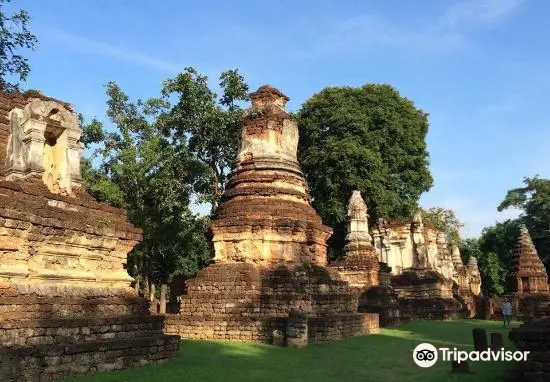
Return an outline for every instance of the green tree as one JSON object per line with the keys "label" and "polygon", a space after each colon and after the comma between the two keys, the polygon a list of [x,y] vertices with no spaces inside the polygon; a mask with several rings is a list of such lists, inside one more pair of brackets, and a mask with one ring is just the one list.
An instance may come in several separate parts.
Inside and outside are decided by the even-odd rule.
{"label": "green tree", "polygon": [[208,170],[190,151],[185,149],[182,140],[177,150],[161,133],[164,128],[164,114],[169,110],[170,104],[162,98],[131,102],[126,94],[112,81],[106,85],[108,100],[107,115],[115,127],[114,132],[107,132],[96,119],[84,125],[83,142],[89,146],[95,143],[101,143],[95,154],[102,158],[102,164],[96,169],[88,162],[84,172],[86,189],[98,199],[127,209],[130,222],[143,229],[143,241],[129,254],[128,261],[129,272],[139,279],[150,280],[161,285],[161,310],[166,293],[166,286],[175,275],[182,274],[188,277],[193,276],[210,258],[204,230],[204,220],[196,216],[189,208],[195,185],[204,181]]}
{"label": "green tree", "polygon": [[207,166],[209,170],[210,180],[207,187],[202,191],[200,200],[210,203],[213,212],[224,190],[231,168],[236,156],[240,135],[243,115],[243,111],[238,102],[248,100],[248,87],[243,78],[236,69],[223,72],[220,77],[220,87],[223,93],[221,97],[209,88],[207,77],[198,73],[194,68],[186,68],[184,72],[166,81],[163,86],[163,94],[167,97],[176,98],[177,102],[165,116],[166,121],[163,132],[172,142],[176,150],[189,150]]}
{"label": "green tree", "polygon": [[30,19],[29,14],[24,10],[19,10],[11,14],[6,14],[5,6],[11,0],[0,0],[0,90],[9,91],[19,90],[18,82],[9,81],[7,77],[19,76],[19,81],[24,81],[27,77],[30,71],[30,66],[27,59],[19,53],[21,49],[34,49],[37,42],[36,37],[29,31],[28,26]]}
{"label": "green tree", "polygon": [[468,239],[465,239],[462,243],[461,253],[466,261],[473,255],[477,260],[482,283],[481,285],[482,291],[485,296],[494,296],[501,295],[505,289],[504,281],[505,275],[505,271],[499,258],[495,252],[483,252],[480,246],[480,240],[472,238]]}
{"label": "green tree", "polygon": [[525,185],[524,187],[516,188],[508,191],[506,197],[498,207],[499,211],[512,207],[522,210],[520,220],[525,223],[529,231],[534,244],[547,269],[550,270],[550,179],[543,179],[536,176],[532,178],[525,177],[523,181]]}
{"label": "green tree", "polygon": [[418,208],[417,202],[421,194],[431,188],[432,178],[428,167],[429,157],[425,140],[428,129],[427,114],[415,107],[413,102],[401,96],[398,91],[389,85],[367,84],[359,88],[345,87],[329,87],[307,100],[297,114],[300,134],[299,149],[299,158],[308,182],[314,205],[326,224],[334,227],[334,233],[329,242],[329,255],[332,259],[342,254],[345,235],[346,205],[353,189],[360,190],[366,199],[371,219],[411,216]]}
{"label": "green tree", "polygon": [[519,220],[505,220],[507,221],[496,223],[495,225],[484,228],[479,239],[479,247],[481,252],[488,256],[488,254],[494,254],[502,270],[500,282],[504,289],[504,292],[509,292],[511,287],[509,282],[514,250],[517,244],[519,235]]}
{"label": "green tree", "polygon": [[439,207],[432,207],[434,208],[421,209],[424,224],[431,226],[446,234],[447,241],[450,246],[455,245],[460,246],[461,242],[460,235],[460,230],[464,225],[456,216],[455,212],[451,209],[447,209]]}

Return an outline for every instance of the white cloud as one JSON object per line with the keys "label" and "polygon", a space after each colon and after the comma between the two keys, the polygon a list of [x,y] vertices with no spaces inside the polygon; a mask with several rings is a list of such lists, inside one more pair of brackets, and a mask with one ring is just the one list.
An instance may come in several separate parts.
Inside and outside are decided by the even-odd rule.
{"label": "white cloud", "polygon": [[367,14],[347,19],[333,24],[332,28],[328,28],[324,25],[310,44],[304,48],[291,50],[291,55],[295,58],[316,58],[323,56],[368,50],[382,47],[398,50],[403,50],[423,54],[430,54],[454,51],[464,46],[464,39],[460,34],[453,31],[436,31],[425,28],[416,30],[405,29],[377,15]]}
{"label": "white cloud", "polygon": [[[380,47],[403,50],[424,54],[444,53],[461,49],[467,46],[467,39],[463,29],[468,25],[475,24],[487,24],[497,22],[517,9],[523,0],[467,0],[455,3],[446,9],[432,20],[415,27],[403,27],[397,23],[372,13],[354,16],[348,19],[315,25],[302,25],[298,33],[315,31],[313,42],[306,48],[293,50],[293,56],[299,58],[307,58]],[[246,36],[254,36],[249,32]]]}
{"label": "white cloud", "polygon": [[442,18],[443,23],[452,26],[457,26],[463,24],[487,24],[497,22],[517,9],[524,0],[466,0],[454,4],[447,9]]}
{"label": "white cloud", "polygon": [[102,56],[146,66],[162,71],[172,73],[176,73],[182,70],[183,66],[171,62],[156,58],[148,54],[123,47],[116,46],[98,41],[85,37],[74,35],[68,32],[50,28],[44,28],[39,30],[39,39],[53,42],[65,49],[84,54]]}
{"label": "white cloud", "polygon": [[319,39],[306,51],[312,55],[327,53],[332,54],[350,50],[354,51],[379,47],[387,47],[395,49],[408,50],[424,53],[428,53],[455,50],[463,45],[463,40],[460,34],[453,32],[437,32],[426,29],[414,30],[404,29],[376,15],[363,15],[342,21],[327,33],[321,33]]}

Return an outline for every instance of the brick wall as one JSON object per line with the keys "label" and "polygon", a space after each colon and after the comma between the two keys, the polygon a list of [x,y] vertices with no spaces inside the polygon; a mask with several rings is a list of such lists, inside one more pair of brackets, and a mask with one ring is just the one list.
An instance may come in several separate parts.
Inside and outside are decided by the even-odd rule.
{"label": "brick wall", "polygon": [[292,308],[301,309],[309,313],[308,320],[314,341],[337,338],[344,336],[367,333],[378,327],[378,314],[357,314],[358,304],[358,291],[348,287],[346,282],[340,280],[334,270],[318,266],[305,269],[299,266],[282,266],[268,269],[257,267],[253,264],[234,263],[232,264],[212,264],[200,272],[197,277],[188,282],[187,294],[181,297],[181,308],[178,314],[167,316],[166,332],[180,335],[186,338],[213,339],[229,339],[266,342],[271,342],[273,330],[278,329],[284,331],[287,319]]}
{"label": "brick wall", "polygon": [[509,299],[512,305],[513,320],[529,321],[534,319],[546,317],[550,316],[550,295],[546,294],[526,294],[522,295],[510,295],[498,297],[484,298],[484,318],[491,320],[503,320],[502,309],[502,302],[505,297]]}
{"label": "brick wall", "polygon": [[164,317],[148,315],[148,301],[135,295],[132,289],[93,288],[70,286],[71,292],[57,284],[19,284],[0,282],[0,381],[40,381],[69,377],[88,372],[110,370],[143,365],[173,357],[177,354],[180,337],[163,335]]}
{"label": "brick wall", "polygon": [[126,260],[126,255],[141,238],[141,230],[134,227],[128,222],[125,211],[98,203],[92,197],[81,190],[75,190],[73,197],[51,194],[40,179],[31,178],[18,181],[0,181],[0,381],[40,381],[73,376],[82,373],[131,367],[164,360],[177,354],[179,337],[163,334],[164,316],[150,316],[148,302],[139,296],[129,287],[130,278],[123,266]]}
{"label": "brick wall", "polygon": [[519,362],[520,376],[518,380],[529,382],[533,382],[546,381],[550,380],[550,317],[544,319],[525,324],[518,328],[511,329],[509,336],[519,350],[524,351],[530,351],[527,362]]}

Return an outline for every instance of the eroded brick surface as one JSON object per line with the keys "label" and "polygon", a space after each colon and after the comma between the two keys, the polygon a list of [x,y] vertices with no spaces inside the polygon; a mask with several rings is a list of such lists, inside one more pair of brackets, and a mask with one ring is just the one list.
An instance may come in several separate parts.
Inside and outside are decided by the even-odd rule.
{"label": "eroded brick surface", "polygon": [[176,356],[180,337],[163,334],[164,316],[150,316],[148,303],[129,286],[132,279],[124,268],[127,254],[141,239],[142,232],[129,223],[125,211],[98,203],[79,186],[79,141],[80,128],[74,125],[76,118],[68,104],[34,93],[0,94],[0,381],[40,381],[67,377],[91,371],[111,370],[157,362]]}
{"label": "eroded brick surface", "polygon": [[[331,229],[323,224],[320,217],[312,207],[306,184],[297,159],[298,129],[284,108],[288,98],[271,86],[263,86],[251,94],[252,108],[248,110],[243,124],[241,146],[235,165],[220,204],[212,216],[211,229],[215,253],[214,262],[187,283],[186,293],[181,296],[180,312],[167,319],[167,331],[188,338],[251,340],[271,342],[274,330],[287,332],[289,315],[294,308],[307,313],[309,341],[317,341],[373,332],[378,326],[378,314],[357,314],[359,290],[350,286],[335,269],[327,267],[326,241],[331,234]],[[373,272],[377,274],[378,261],[374,261]]]}

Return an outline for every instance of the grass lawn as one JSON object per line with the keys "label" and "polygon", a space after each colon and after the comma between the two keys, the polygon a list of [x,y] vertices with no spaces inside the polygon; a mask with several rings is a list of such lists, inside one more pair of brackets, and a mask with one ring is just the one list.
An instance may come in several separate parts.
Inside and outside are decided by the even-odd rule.
{"label": "grass lawn", "polygon": [[437,347],[457,348],[461,350],[473,350],[472,328],[479,327],[487,329],[488,333],[497,331],[503,334],[505,347],[514,348],[508,339],[508,331],[503,329],[501,322],[471,320],[448,321],[415,321],[398,327],[382,329],[379,334],[312,345],[304,349],[277,348],[269,345],[214,341],[182,341],[178,358],[163,363],[135,369],[87,375],[71,380],[77,382],[143,382],[147,381],[178,382],[282,381],[288,382],[301,381],[330,382],[355,381],[416,381],[420,382],[437,381],[506,381],[515,369],[515,362],[470,362],[470,375],[450,375],[451,364],[440,360],[432,368],[420,368],[412,361],[412,351],[416,345],[426,341]]}

